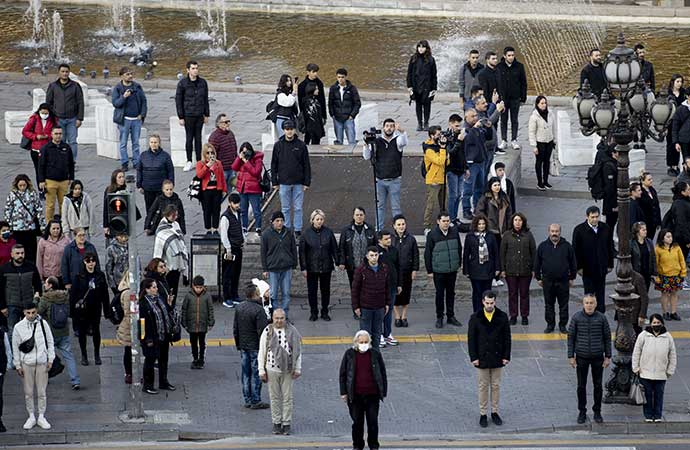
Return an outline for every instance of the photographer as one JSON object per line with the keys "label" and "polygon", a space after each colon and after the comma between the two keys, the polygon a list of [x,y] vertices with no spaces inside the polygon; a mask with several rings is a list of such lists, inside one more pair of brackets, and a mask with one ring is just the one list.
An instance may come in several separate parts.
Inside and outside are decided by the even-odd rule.
{"label": "photographer", "polygon": [[[375,185],[377,200],[377,218],[376,229],[380,232],[385,222],[385,211],[387,200],[390,199],[392,217],[401,214],[400,201],[402,166],[402,152],[408,141],[407,133],[392,118],[388,118],[383,121],[382,133],[371,133],[372,130],[364,132],[365,140],[363,147],[363,156],[365,160],[371,160],[375,174]],[[375,152],[372,156],[372,146]]]}
{"label": "photographer", "polygon": [[493,138],[493,127],[491,121],[487,119],[479,120],[478,114],[475,109],[468,109],[465,114],[465,131],[464,148],[469,174],[465,178],[462,198],[463,218],[467,220],[472,220],[472,206],[470,202],[470,197],[472,197],[475,208],[483,192],[486,178],[485,166],[486,152],[485,148],[487,139]]}
{"label": "photographer", "polygon": [[494,93],[490,103],[484,96],[474,97],[475,108],[479,120],[487,120],[491,122],[492,128],[491,136],[487,136],[485,143],[485,151],[484,174],[489,175],[495,154],[503,156],[506,152],[498,147],[497,138],[497,125],[501,114],[505,109],[504,101],[498,102],[498,94]]}
{"label": "photographer", "polygon": [[464,145],[465,131],[462,125],[462,118],[457,114],[453,114],[449,117],[448,126],[448,130],[444,133],[448,139],[447,145],[449,160],[447,168],[447,173],[448,209],[452,222],[457,223],[459,206],[461,197],[464,177],[469,175],[465,155]]}
{"label": "photographer", "polygon": [[262,191],[260,185],[262,174],[264,153],[255,151],[249,142],[244,142],[240,148],[240,152],[232,164],[232,170],[237,173],[237,178],[236,187],[240,197],[241,220],[242,228],[245,233],[248,231],[249,221],[248,213],[249,205],[251,205],[255,221],[255,231],[260,235],[262,226],[261,203],[261,199]]}
{"label": "photographer", "polygon": [[431,230],[434,210],[437,205],[440,211],[445,210],[445,170],[448,163],[448,159],[446,150],[447,138],[442,132],[440,126],[431,126],[428,132],[429,138],[422,144],[424,155],[424,161],[426,192],[426,203],[424,215],[425,236]]}

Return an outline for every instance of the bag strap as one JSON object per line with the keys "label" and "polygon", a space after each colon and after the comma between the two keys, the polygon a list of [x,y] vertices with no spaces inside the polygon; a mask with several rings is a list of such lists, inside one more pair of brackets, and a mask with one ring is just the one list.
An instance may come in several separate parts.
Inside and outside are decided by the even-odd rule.
{"label": "bag strap", "polygon": [[48,351],[48,345],[47,338],[43,322],[43,319],[41,319],[41,326],[44,338],[46,350],[47,353]]}
{"label": "bag strap", "polygon": [[12,191],[12,193],[17,200],[19,200],[19,201],[25,209],[32,217],[32,219],[37,217],[37,214],[32,213],[32,212],[24,202],[16,193],[15,191]]}

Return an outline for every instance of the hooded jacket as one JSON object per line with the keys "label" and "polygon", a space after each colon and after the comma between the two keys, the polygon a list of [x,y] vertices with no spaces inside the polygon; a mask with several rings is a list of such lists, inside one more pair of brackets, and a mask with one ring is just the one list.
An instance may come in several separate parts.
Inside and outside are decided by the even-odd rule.
{"label": "hooded jacket", "polygon": [[[511,100],[518,100],[523,103],[527,100],[527,80],[524,65],[515,58],[511,65],[508,65],[504,56],[497,66],[498,92],[502,100],[508,101]],[[485,95],[491,95],[486,90]]]}
{"label": "hooded jacket", "polygon": [[62,84],[59,79],[50,83],[46,92],[46,102],[57,117],[61,119],[70,119],[75,118],[80,121],[84,121],[84,104],[83,91],[81,85],[72,79],[68,79],[67,83]]}
{"label": "hooded jacket", "polygon": [[46,318],[44,320],[49,324],[54,338],[58,338],[65,337],[70,335],[70,331],[69,320],[65,327],[61,328],[55,328],[51,320],[51,311],[52,305],[66,305],[68,311],[69,313],[69,295],[67,291],[63,290],[52,290],[44,293],[39,302],[37,310],[39,315]]}
{"label": "hooded jacket", "polygon": [[251,159],[245,162],[238,157],[235,158],[231,166],[233,171],[237,172],[236,189],[241,194],[260,194],[264,191],[261,190],[260,183],[262,177],[264,153],[262,152],[255,152]]}
{"label": "hooded jacket", "polygon": [[181,313],[181,324],[188,333],[205,333],[215,325],[215,321],[213,304],[211,296],[205,287],[200,295],[197,295],[192,288],[185,296],[182,304]]}
{"label": "hooded jacket", "polygon": [[[11,340],[12,344],[13,363],[15,367],[43,365],[54,362],[55,354],[54,339],[51,330],[50,325],[38,315],[32,323],[25,318],[14,326]],[[30,339],[33,334],[35,343],[33,350],[28,353],[24,353],[19,350],[19,345],[24,342]]]}
{"label": "hooded jacket", "polygon": [[[22,136],[30,140],[31,140],[31,149],[38,152],[46,144],[50,141],[53,127],[58,123],[54,116],[50,116],[45,122],[44,124],[38,113],[32,114],[22,130]],[[39,135],[49,136],[44,139],[37,139],[38,134]]]}
{"label": "hooded jacket", "polygon": [[351,117],[354,119],[358,114],[361,107],[361,100],[357,88],[347,79],[342,99],[340,93],[340,87],[338,82],[331,86],[329,90],[328,109],[330,116],[339,122],[344,122]]}
{"label": "hooded jacket", "polygon": [[518,233],[512,229],[504,233],[501,240],[500,253],[501,270],[508,276],[512,276],[531,277],[534,270],[534,259],[536,255],[536,245],[535,240],[532,234],[529,230],[523,229]]}
{"label": "hooded jacket", "polygon": [[482,195],[475,209],[475,214],[482,214],[487,217],[487,231],[499,236],[503,235],[506,231],[510,229],[510,218],[513,213],[509,197],[502,191],[500,191],[498,203],[494,198],[491,192]]}
{"label": "hooded jacket", "polygon": [[674,340],[670,333],[662,326],[660,333],[655,335],[650,325],[638,335],[633,351],[632,358],[632,369],[635,373],[639,372],[641,378],[649,380],[668,380],[675,372],[677,364],[677,355]]}
{"label": "hooded jacket", "polygon": [[123,320],[121,322],[117,327],[116,334],[116,339],[121,346],[132,346],[131,331],[130,306],[130,286],[127,277],[123,277],[118,286],[119,296],[120,302],[124,312]]}
{"label": "hooded jacket", "polygon": [[424,154],[424,162],[426,169],[425,183],[428,185],[436,185],[445,183],[445,169],[448,164],[448,160],[446,148],[441,146],[429,137],[422,145]]}

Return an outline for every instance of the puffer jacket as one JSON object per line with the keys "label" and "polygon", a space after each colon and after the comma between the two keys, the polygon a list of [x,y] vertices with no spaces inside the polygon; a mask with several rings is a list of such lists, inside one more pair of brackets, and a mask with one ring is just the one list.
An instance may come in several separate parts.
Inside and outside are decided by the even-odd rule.
{"label": "puffer jacket", "polygon": [[[347,395],[348,403],[353,403],[355,392],[355,385],[356,369],[355,365],[356,357],[356,350],[350,347],[345,353],[341,362],[339,373],[339,377],[340,395]],[[372,371],[374,380],[378,390],[380,400],[383,400],[387,395],[387,377],[385,365],[383,358],[379,350],[373,348],[369,350],[371,353]]]}
{"label": "puffer jacket", "polygon": [[210,116],[209,95],[208,85],[205,79],[198,76],[196,80],[192,82],[188,76],[183,78],[178,82],[175,99],[177,115],[180,120],[186,117]]}
{"label": "puffer jacket", "polygon": [[238,157],[235,158],[230,168],[237,173],[236,188],[240,194],[261,194],[262,191],[259,183],[262,177],[264,153],[260,152],[255,152],[252,158],[248,161],[246,163]]}
{"label": "puffer jacket", "polygon": [[441,147],[432,140],[429,139],[423,143],[424,158],[424,162],[426,169],[425,183],[428,185],[434,185],[443,184],[445,181],[445,168],[448,164],[447,153],[445,147]]}
{"label": "puffer jacket", "polygon": [[532,234],[529,230],[523,230],[518,233],[513,230],[509,230],[502,236],[500,252],[501,271],[505,272],[506,276],[531,276],[534,270],[534,262],[536,255],[536,245],[535,240]]}
{"label": "puffer jacket", "polygon": [[45,216],[43,212],[43,206],[36,191],[27,189],[23,192],[17,190],[13,190],[8,194],[5,205],[4,215],[5,219],[9,224],[11,230],[16,231],[24,231],[35,230],[35,225],[32,217],[38,217],[42,228],[45,227]]}
{"label": "puffer jacket", "polygon": [[445,236],[438,225],[428,233],[425,248],[425,265],[428,274],[435,273],[448,273],[457,272],[460,268],[462,260],[462,245],[457,227],[450,227]]}
{"label": "puffer jacket", "polygon": [[162,184],[166,179],[175,182],[174,168],[170,154],[165,151],[161,148],[154,152],[150,148],[141,154],[139,164],[137,167],[137,180],[136,184],[137,188],[142,188],[146,191],[150,191],[154,192],[162,190]]}
{"label": "puffer jacket", "polygon": [[129,264],[129,259],[128,246],[120,244],[115,238],[106,250],[106,258],[105,273],[108,285],[112,288],[117,288],[120,281],[125,273],[127,272]]}
{"label": "puffer jacket", "polygon": [[116,334],[116,338],[119,344],[123,346],[132,346],[131,331],[130,296],[130,287],[128,279],[125,277],[120,282],[118,286],[120,302],[124,312],[123,320],[117,327]]}
{"label": "puffer jacket", "polygon": [[64,233],[71,238],[73,238],[73,234],[72,230],[76,228],[84,228],[87,232],[87,236],[95,233],[95,209],[90,197],[87,192],[82,192],[82,196],[81,203],[78,209],[72,200],[72,195],[65,196],[63,199],[61,220]]}
{"label": "puffer jacket", "polygon": [[636,374],[638,371],[641,378],[649,380],[666,380],[672,376],[675,372],[677,363],[677,355],[674,340],[670,333],[663,326],[658,336],[654,334],[650,325],[639,334],[635,343],[632,358],[632,369]]}
{"label": "puffer jacket", "polygon": [[181,312],[181,324],[188,333],[205,333],[215,325],[214,309],[211,296],[204,287],[203,291],[199,296],[192,290],[185,295],[182,305]]}
{"label": "puffer jacket", "polygon": [[535,108],[530,116],[528,125],[529,135],[529,143],[531,147],[537,147],[537,142],[542,143],[557,142],[556,125],[556,120],[555,111],[548,112],[548,122],[544,120],[537,110]]}
{"label": "puffer jacket", "polygon": [[[49,142],[53,127],[57,124],[57,120],[54,116],[50,116],[45,122],[45,125],[38,114],[32,114],[22,130],[22,136],[30,140],[31,140],[31,149],[34,151],[39,152],[42,147]],[[35,137],[39,135],[49,136],[40,140]]]}
{"label": "puffer jacket", "polygon": [[359,112],[361,107],[361,102],[358,89],[348,80],[344,89],[344,94],[342,100],[341,100],[339,83],[337,82],[330,87],[328,99],[328,111],[331,117],[340,122],[345,122],[350,117],[355,118]]}
{"label": "puffer jacket", "polygon": [[[50,326],[46,321],[39,316],[37,316],[33,323],[24,318],[14,326],[11,340],[12,344],[14,367],[21,367],[22,365],[36,366],[54,362],[55,357],[54,340]],[[24,342],[30,339],[33,334],[35,342],[33,350],[28,353],[24,353],[19,350],[19,345]],[[34,335],[34,325],[36,327]]]}
{"label": "puffer jacket", "polygon": [[300,238],[299,251],[299,258],[301,270],[313,273],[328,273],[334,271],[334,265],[339,262],[338,244],[331,229],[323,225],[319,230],[311,226],[305,230]]}
{"label": "puffer jacket", "polygon": [[407,231],[400,237],[396,231],[392,237],[392,246],[398,249],[400,262],[400,273],[409,273],[415,271],[419,271],[420,264],[419,263],[419,249],[418,244],[414,235],[410,234]]}
{"label": "puffer jacket", "polygon": [[233,327],[233,332],[236,348],[240,350],[258,351],[260,346],[260,336],[264,329],[268,324],[268,319],[262,305],[255,301],[251,300],[247,300],[242,302],[236,307],[235,311]]}
{"label": "puffer jacket", "polygon": [[164,193],[157,196],[146,216],[144,229],[146,230],[155,231],[163,218],[163,214],[167,206],[173,205],[177,208],[178,214],[176,222],[178,223],[183,234],[186,234],[186,225],[184,207],[183,203],[177,193],[173,192],[171,197],[167,197]]}
{"label": "puffer jacket", "polygon": [[62,328],[55,328],[51,320],[51,308],[53,304],[60,305],[66,305],[69,313],[69,295],[67,291],[63,290],[52,290],[44,293],[40,300],[37,310],[39,315],[46,318],[44,320],[50,325],[51,331],[55,339],[56,338],[65,337],[70,335],[69,319],[66,326]]}
{"label": "puffer jacket", "polygon": [[366,309],[381,309],[390,304],[390,297],[391,293],[388,273],[389,269],[384,263],[379,263],[377,271],[373,270],[366,260],[355,270],[351,290],[351,299],[353,311],[361,308]]}
{"label": "puffer jacket", "polygon": [[604,314],[598,311],[594,311],[592,315],[585,314],[584,310],[580,310],[573,315],[568,326],[567,358],[572,358],[576,356],[584,358],[611,358],[611,332],[608,320]]}
{"label": "puffer jacket", "polygon": [[61,277],[61,263],[65,248],[71,243],[70,239],[63,235],[61,238],[56,241],[50,239],[39,239],[37,249],[37,258],[36,265],[40,275],[44,279],[50,276]]}

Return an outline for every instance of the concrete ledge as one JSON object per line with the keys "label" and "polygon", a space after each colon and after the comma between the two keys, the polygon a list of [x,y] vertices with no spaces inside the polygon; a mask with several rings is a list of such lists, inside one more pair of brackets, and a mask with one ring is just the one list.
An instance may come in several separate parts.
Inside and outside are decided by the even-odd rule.
{"label": "concrete ledge", "polygon": [[1,446],[28,445],[47,445],[70,444],[104,442],[125,442],[129,441],[154,442],[163,442],[178,441],[180,437],[179,430],[169,426],[162,427],[148,425],[145,430],[143,427],[135,428],[124,426],[120,429],[113,429],[116,427],[108,427],[111,429],[99,429],[74,431],[68,430],[55,430],[45,431],[39,430],[23,431],[10,431],[2,434]]}

